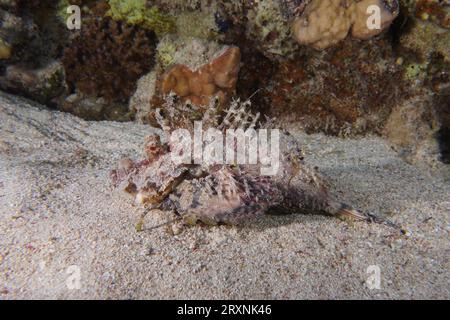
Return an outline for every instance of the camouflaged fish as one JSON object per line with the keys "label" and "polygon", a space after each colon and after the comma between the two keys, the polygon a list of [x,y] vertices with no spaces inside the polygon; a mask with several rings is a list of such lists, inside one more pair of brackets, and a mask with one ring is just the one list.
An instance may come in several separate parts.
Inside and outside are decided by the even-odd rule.
{"label": "camouflaged fish", "polygon": [[[134,195],[137,202],[147,207],[146,213],[154,209],[172,211],[187,224],[191,225],[200,222],[210,225],[225,224],[235,225],[270,212],[276,213],[321,212],[334,216],[344,216],[365,221],[383,223],[396,227],[392,222],[369,213],[363,213],[332,198],[329,193],[327,184],[315,168],[308,166],[304,161],[301,148],[298,141],[287,132],[282,132],[280,139],[280,164],[276,175],[262,176],[260,170],[261,165],[213,165],[175,164],[172,160],[170,150],[177,146],[162,143],[158,134],[147,137],[144,148],[145,159],[137,162],[127,158],[121,160],[117,169],[111,172],[112,181],[114,186]],[[256,125],[259,114],[253,115],[249,110],[250,102],[242,103],[236,100],[221,118],[205,113],[203,119],[208,123],[222,129],[231,128],[250,128]],[[167,134],[171,132],[171,125],[176,121],[180,126],[180,119],[187,114],[185,107],[172,102],[164,108],[171,111],[164,116],[159,116],[161,126]],[[193,128],[187,120],[184,127]],[[138,225],[138,229],[142,229],[142,220]],[[215,110],[213,105],[207,110]]]}

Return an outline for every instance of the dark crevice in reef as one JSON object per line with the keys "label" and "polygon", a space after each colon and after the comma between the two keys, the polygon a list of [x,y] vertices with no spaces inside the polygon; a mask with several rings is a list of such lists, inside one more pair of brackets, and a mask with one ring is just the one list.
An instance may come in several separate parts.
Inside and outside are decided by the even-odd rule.
{"label": "dark crevice in reef", "polygon": [[438,136],[437,136],[440,147],[441,157],[442,162],[446,164],[450,164],[450,129],[447,127],[442,127],[438,133]]}
{"label": "dark crevice in reef", "polygon": [[441,161],[447,164],[450,164],[450,92],[446,92],[445,94],[435,96],[434,103],[437,107],[437,114],[440,121],[440,129],[437,134],[437,140],[439,144],[441,157]]}

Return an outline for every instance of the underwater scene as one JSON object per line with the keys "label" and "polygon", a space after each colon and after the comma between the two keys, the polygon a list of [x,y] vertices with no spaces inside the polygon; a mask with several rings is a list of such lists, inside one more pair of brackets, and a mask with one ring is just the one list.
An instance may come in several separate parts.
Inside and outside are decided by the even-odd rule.
{"label": "underwater scene", "polygon": [[[183,300],[372,300],[449,299],[450,121],[450,0],[0,0],[0,300],[44,299]],[[225,309],[225,314],[270,315],[273,311],[269,303]],[[221,311],[185,304],[173,314],[205,317]]]}

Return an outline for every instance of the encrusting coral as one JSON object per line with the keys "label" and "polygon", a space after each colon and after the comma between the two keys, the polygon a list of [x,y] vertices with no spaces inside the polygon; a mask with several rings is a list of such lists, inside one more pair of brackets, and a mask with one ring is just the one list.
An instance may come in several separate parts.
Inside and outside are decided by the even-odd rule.
{"label": "encrusting coral", "polygon": [[136,25],[152,30],[159,36],[169,33],[175,32],[175,21],[173,17],[160,11],[158,7],[154,6],[149,6],[147,0],[108,0],[110,8],[107,14],[113,19],[119,21],[124,21],[129,24]]}
{"label": "encrusting coral", "polygon": [[107,101],[122,102],[127,102],[134,91],[137,79],[150,70],[153,64],[155,37],[153,32],[144,30],[107,18],[92,18],[85,22],[80,35],[73,40],[71,45],[64,50],[63,62],[65,69],[67,82],[72,92],[76,90],[82,93],[105,98]]}
{"label": "encrusting coral", "polygon": [[242,15],[247,17],[244,21],[246,37],[267,56],[271,58],[276,58],[282,56],[288,56],[292,54],[298,49],[296,44],[292,39],[292,32],[290,26],[290,18],[286,19],[283,15],[284,10],[282,4],[287,1],[271,0],[263,1],[250,1],[245,5],[249,8],[244,8],[244,12]]}
{"label": "encrusting coral", "polygon": [[187,65],[176,65],[172,67],[162,76],[161,85],[162,94],[168,94],[172,91],[182,98],[182,102],[190,102],[196,105],[209,105],[211,98],[217,96],[219,100],[219,104],[223,106],[226,105],[234,92],[240,65],[240,50],[236,47],[228,47],[221,52],[210,62],[195,70],[190,69]]}
{"label": "encrusting coral", "polygon": [[[301,128],[309,133],[320,132],[344,137],[371,133],[379,134],[394,105],[401,102],[409,93],[410,85],[404,80],[402,67],[396,63],[396,57],[387,37],[377,40],[377,46],[370,41],[359,42],[348,39],[328,50],[318,53],[310,49],[314,54],[297,59],[293,59],[281,62],[276,69],[272,72],[272,76],[267,85],[270,89],[265,95],[264,111],[266,115],[277,118],[282,126],[294,124],[296,128]],[[374,65],[373,61],[379,62]]]}
{"label": "encrusting coral", "polygon": [[[298,17],[294,19],[293,28],[294,39],[300,44],[305,45],[309,45],[318,50],[329,48],[347,37],[350,30],[353,37],[360,39],[367,39],[380,33],[385,30],[389,26],[399,13],[397,0],[364,0],[358,1],[352,0],[348,1],[336,0],[312,0],[305,8],[302,14]],[[381,16],[380,27],[370,30],[366,24],[371,15],[367,11],[369,7],[375,5],[379,7]]]}
{"label": "encrusting coral", "polygon": [[190,116],[194,116],[209,104],[213,97],[218,99],[221,107],[227,103],[234,93],[241,62],[241,56],[240,49],[234,46],[225,46],[213,41],[194,38],[180,38],[168,35],[160,40],[157,49],[156,59],[157,65],[151,72],[139,79],[136,91],[130,100],[129,108],[131,112],[135,114],[138,121],[156,125],[155,118],[155,110],[161,107],[165,96],[172,92],[180,98],[184,104],[188,102],[195,107]]}
{"label": "encrusting coral", "polygon": [[322,49],[327,48],[335,44],[344,39],[347,35],[352,23],[352,12],[342,5],[342,0],[328,0],[330,1],[313,0],[306,8],[301,17],[295,19],[293,23],[293,31],[295,40],[301,44],[310,45],[317,49]]}

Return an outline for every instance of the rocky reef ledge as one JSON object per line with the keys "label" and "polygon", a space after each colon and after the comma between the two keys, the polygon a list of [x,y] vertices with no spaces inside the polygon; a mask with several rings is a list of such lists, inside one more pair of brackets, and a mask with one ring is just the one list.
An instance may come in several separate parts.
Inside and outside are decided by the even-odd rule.
{"label": "rocky reef ledge", "polygon": [[[121,199],[123,193],[116,193],[109,188],[108,171],[123,154],[137,154],[143,139],[154,128],[134,123],[88,122],[68,114],[49,110],[22,99],[0,92],[0,299],[29,298],[331,298],[448,298],[448,178],[438,171],[427,173],[405,162],[379,137],[372,136],[356,139],[344,139],[317,134],[309,135],[293,132],[305,143],[307,160],[320,167],[331,183],[331,188],[339,198],[360,208],[389,215],[391,219],[407,228],[409,232],[404,236],[384,225],[346,222],[324,216],[308,214],[269,216],[240,227],[191,227],[175,237],[162,229],[139,233],[134,230],[136,220],[142,210]],[[367,268],[374,265],[380,267],[381,285],[379,290],[369,290],[364,282],[368,277]],[[163,222],[168,218],[162,212],[147,216],[147,223],[151,225]],[[74,288],[73,277],[80,275],[79,289]]]}

